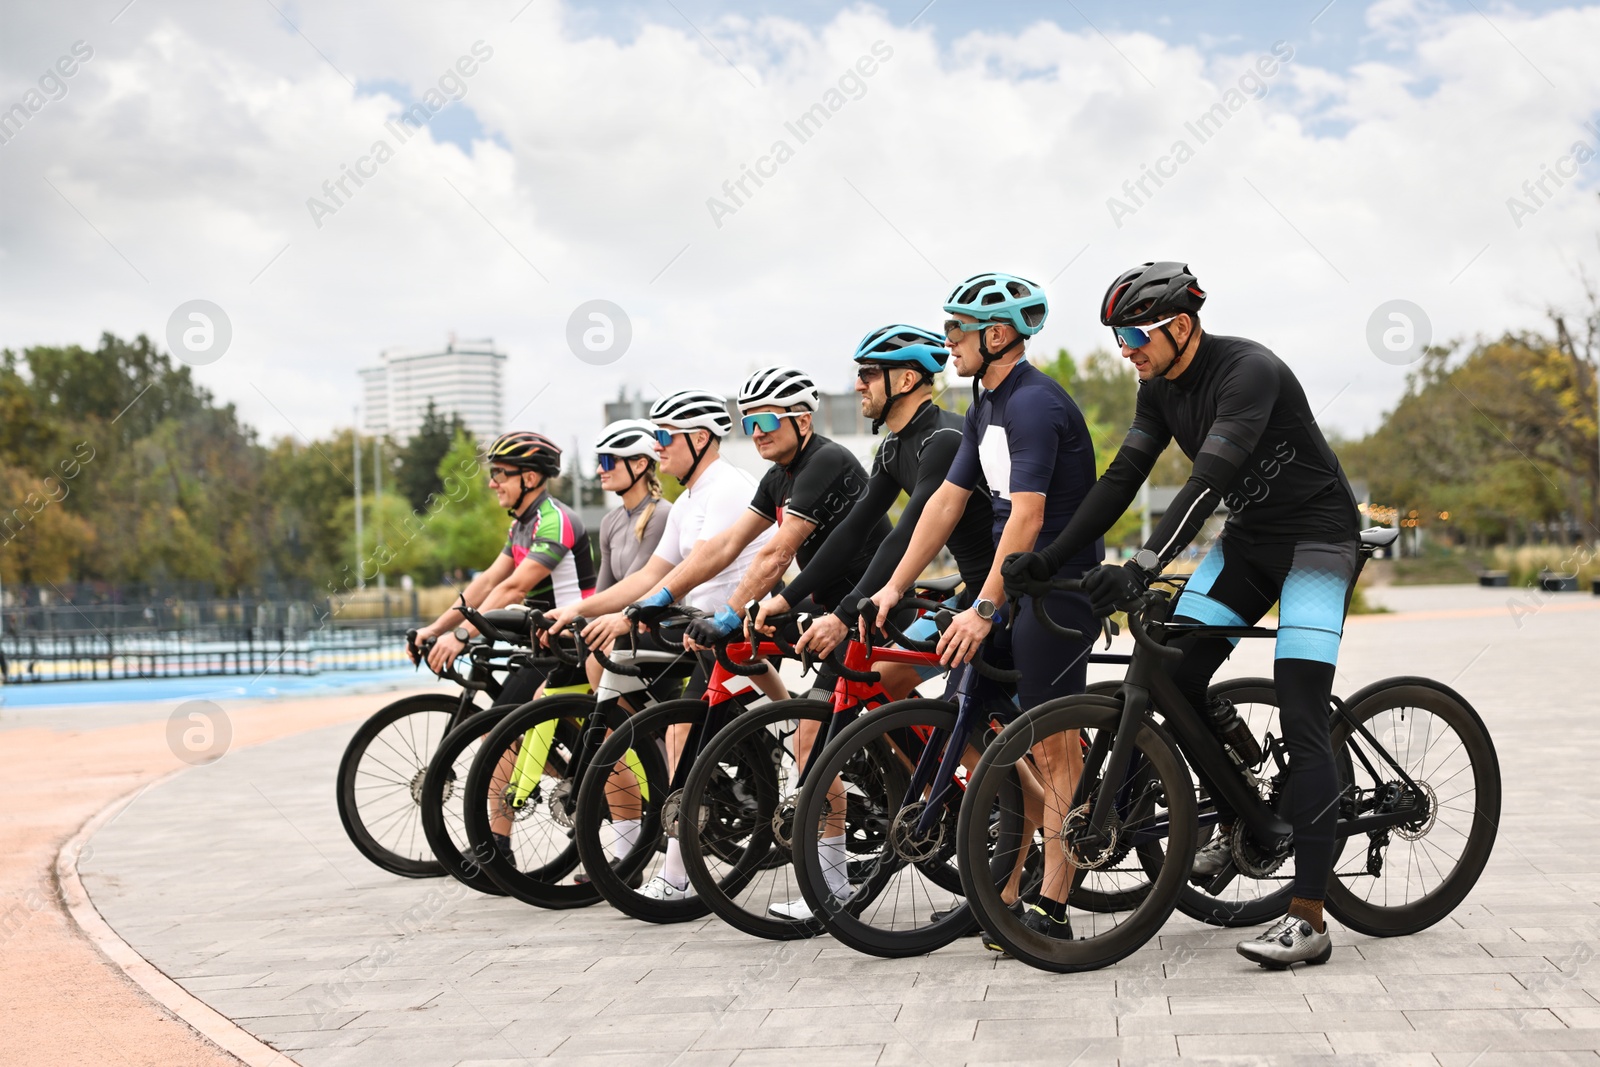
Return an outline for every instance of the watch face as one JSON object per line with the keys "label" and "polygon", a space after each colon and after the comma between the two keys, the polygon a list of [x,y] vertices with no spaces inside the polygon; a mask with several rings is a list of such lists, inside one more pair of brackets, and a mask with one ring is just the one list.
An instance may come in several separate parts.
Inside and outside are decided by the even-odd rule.
{"label": "watch face", "polygon": [[459,641],[466,642],[470,639],[470,636],[464,627],[457,627],[453,632],[453,636]]}
{"label": "watch face", "polygon": [[991,601],[987,599],[979,599],[974,604],[974,609],[980,617],[986,620],[992,619],[996,612],[996,605]]}
{"label": "watch face", "polygon": [[1160,557],[1150,549],[1143,549],[1135,555],[1133,562],[1151,574],[1157,573],[1161,569]]}

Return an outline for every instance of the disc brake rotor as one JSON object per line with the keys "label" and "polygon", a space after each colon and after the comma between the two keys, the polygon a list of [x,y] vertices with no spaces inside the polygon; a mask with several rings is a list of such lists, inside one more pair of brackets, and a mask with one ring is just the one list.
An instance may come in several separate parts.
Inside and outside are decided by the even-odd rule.
{"label": "disc brake rotor", "polygon": [[1395,827],[1393,833],[1404,840],[1413,841],[1423,838],[1430,832],[1437,820],[1438,803],[1435,791],[1427,782],[1418,781],[1416,785],[1420,788],[1422,801],[1426,806],[1427,816],[1415,825],[1404,825]]}
{"label": "disc brake rotor", "polygon": [[559,827],[570,830],[573,826],[573,817],[567,806],[567,802],[572,792],[572,783],[570,779],[561,779],[551,791],[547,803],[552,819]]}
{"label": "disc brake rotor", "polygon": [[944,842],[945,827],[943,820],[938,821],[928,833],[918,836],[916,832],[917,825],[926,806],[925,802],[918,801],[899,810],[891,822],[888,835],[890,846],[895,855],[909,863],[920,863],[934,858],[939,854]]}
{"label": "disc brake rotor", "polygon": [[1121,823],[1113,811],[1103,832],[1095,836],[1102,840],[1092,840],[1089,813],[1090,804],[1086,802],[1073,810],[1064,818],[1060,837],[1063,848],[1070,862],[1080,869],[1097,870],[1113,865],[1126,855],[1129,846],[1120,844]]}

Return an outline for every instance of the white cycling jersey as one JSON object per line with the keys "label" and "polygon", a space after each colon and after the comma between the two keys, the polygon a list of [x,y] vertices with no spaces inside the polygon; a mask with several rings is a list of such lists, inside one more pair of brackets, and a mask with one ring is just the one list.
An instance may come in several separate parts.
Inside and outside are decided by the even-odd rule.
{"label": "white cycling jersey", "polygon": [[[687,557],[697,542],[713,537],[730,527],[748,511],[757,485],[756,478],[719,457],[703,467],[693,486],[682,494],[673,504],[655,554],[675,567]],[[685,595],[680,591],[681,602],[711,614],[726,604],[758,552],[772,537],[772,529],[768,528],[743,549],[730,565],[710,579]]]}

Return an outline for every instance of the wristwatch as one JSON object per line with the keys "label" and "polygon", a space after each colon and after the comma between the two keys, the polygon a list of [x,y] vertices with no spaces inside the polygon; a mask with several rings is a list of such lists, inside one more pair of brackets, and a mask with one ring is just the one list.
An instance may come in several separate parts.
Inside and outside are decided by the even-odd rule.
{"label": "wristwatch", "polygon": [[453,632],[454,638],[464,644],[470,641],[472,635],[464,625],[455,628]]}
{"label": "wristwatch", "polygon": [[1154,578],[1160,571],[1162,566],[1159,555],[1149,548],[1144,548],[1134,555],[1131,561],[1148,575]]}
{"label": "wristwatch", "polygon": [[979,598],[972,605],[973,609],[983,621],[992,621],[997,611],[997,606],[993,601],[986,598]]}

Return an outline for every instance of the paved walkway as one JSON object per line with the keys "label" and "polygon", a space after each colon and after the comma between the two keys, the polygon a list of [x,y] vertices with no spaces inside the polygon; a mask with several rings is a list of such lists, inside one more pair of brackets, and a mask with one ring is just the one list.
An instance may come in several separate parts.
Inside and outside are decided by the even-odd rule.
{"label": "paved walkway", "polygon": [[[1338,687],[1344,692],[1382,675],[1421,672],[1451,683],[1476,703],[1498,741],[1505,783],[1504,818],[1495,855],[1472,897],[1448,920],[1411,938],[1377,941],[1335,929],[1337,952],[1329,966],[1273,975],[1249,966],[1232,951],[1238,936],[1174,917],[1158,941],[1107,971],[1058,977],[993,957],[970,939],[927,957],[889,962],[858,955],[826,938],[780,945],[749,939],[712,920],[664,928],[632,922],[604,907],[552,913],[478,895],[451,882],[394,879],[365,863],[345,841],[332,801],[334,766],[351,726],[331,727],[237,753],[154,787],[96,837],[81,870],[95,903],[119,934],[187,989],[307,1067],[520,1064],[550,1058],[569,1064],[816,1064],[1139,1063],[1180,1057],[1237,1062],[1323,1062],[1328,1054],[1376,1064],[1600,1063],[1600,875],[1599,780],[1600,700],[1595,694],[1600,599],[1472,589],[1391,589],[1380,595],[1401,612],[1351,620]],[[1269,652],[1246,647],[1232,674],[1263,673]]]}

